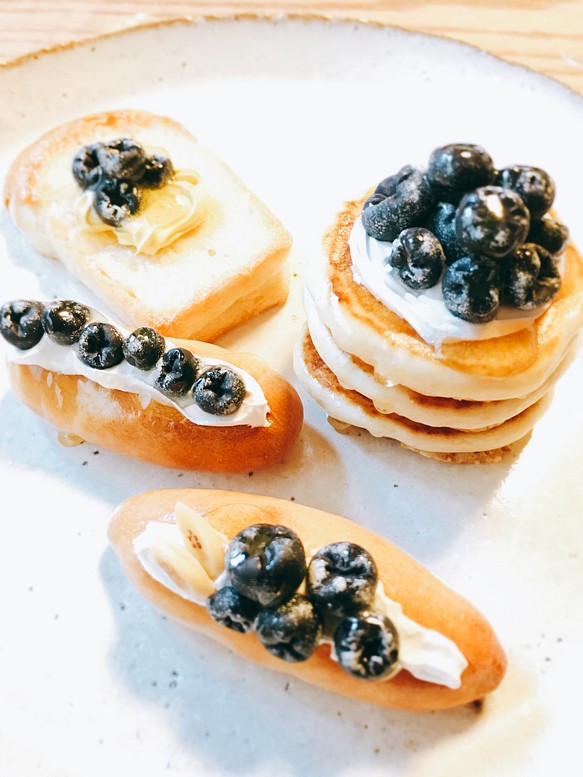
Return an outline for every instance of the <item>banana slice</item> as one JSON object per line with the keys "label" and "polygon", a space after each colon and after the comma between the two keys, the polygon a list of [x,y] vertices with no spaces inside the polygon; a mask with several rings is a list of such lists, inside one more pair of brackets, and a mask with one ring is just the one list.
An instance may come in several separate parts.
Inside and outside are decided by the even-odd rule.
{"label": "banana slice", "polygon": [[163,541],[156,545],[150,545],[148,549],[151,560],[158,568],[158,575],[154,575],[157,580],[160,573],[168,579],[170,589],[176,592],[186,593],[194,601],[204,603],[208,597],[215,593],[213,581],[202,565],[187,549],[169,541]]}
{"label": "banana slice", "polygon": [[224,570],[224,553],[228,540],[226,536],[212,527],[202,515],[180,501],[175,504],[174,516],[188,550],[201,565],[211,578],[216,579]]}

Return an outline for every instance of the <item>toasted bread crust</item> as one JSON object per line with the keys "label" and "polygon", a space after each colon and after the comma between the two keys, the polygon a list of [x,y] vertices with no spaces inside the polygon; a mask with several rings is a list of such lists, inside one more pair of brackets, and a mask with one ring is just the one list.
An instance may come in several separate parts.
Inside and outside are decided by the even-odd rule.
{"label": "toasted bread crust", "polygon": [[[49,131],[17,156],[8,172],[4,188],[4,200],[9,213],[32,246],[41,254],[60,259],[70,273],[93,291],[127,326],[151,325],[167,336],[210,340],[260,312],[285,301],[290,284],[285,264],[291,248],[291,236],[265,204],[247,188],[231,169],[197,141],[185,127],[170,118],[136,110],[123,110],[82,117]],[[111,231],[88,235],[77,228],[73,206],[80,191],[71,174],[72,159],[80,147],[99,140],[106,141],[120,137],[131,137],[147,148],[164,148],[178,168],[198,171],[211,203],[201,225],[150,256],[137,253],[133,248],[120,245]]]}
{"label": "toasted bread crust", "polygon": [[[109,527],[109,537],[129,578],[149,601],[164,613],[203,633],[239,654],[271,669],[281,671],[336,693],[378,705],[414,710],[428,710],[458,706],[479,699],[496,688],[504,675],[506,664],[505,656],[489,624],[473,606],[434,577],[431,573],[394,545],[347,519],[297,504],[270,497],[223,491],[185,489],[152,491],[132,497],[116,510]],[[460,688],[456,690],[418,680],[404,670],[387,682],[369,682],[356,679],[345,673],[329,658],[330,647],[322,644],[310,659],[302,663],[290,664],[275,658],[262,647],[254,634],[239,634],[216,624],[204,608],[179,597],[157,582],[146,573],[133,551],[133,540],[150,521],[168,520],[177,501],[183,502],[204,515],[214,527],[231,538],[244,527],[256,522],[278,523],[289,527],[300,536],[308,553],[314,552],[323,545],[340,540],[355,542],[371,552],[377,564],[380,579],[388,596],[402,604],[405,614],[422,625],[446,635],[458,646],[468,662]]]}
{"label": "toasted bread crust", "polygon": [[[199,356],[224,359],[252,374],[261,386],[269,406],[268,427],[238,426],[201,426],[193,423],[172,407],[153,401],[144,406],[138,394],[104,388],[81,376],[56,373],[37,367],[8,363],[9,375],[14,391],[29,408],[63,432],[123,454],[162,466],[181,469],[220,472],[236,472],[263,468],[281,461],[299,434],[303,419],[303,408],[297,393],[287,381],[258,358],[245,354],[232,354],[219,347],[200,342],[176,340],[177,345],[187,348]],[[80,401],[81,394],[90,391],[95,402]]]}

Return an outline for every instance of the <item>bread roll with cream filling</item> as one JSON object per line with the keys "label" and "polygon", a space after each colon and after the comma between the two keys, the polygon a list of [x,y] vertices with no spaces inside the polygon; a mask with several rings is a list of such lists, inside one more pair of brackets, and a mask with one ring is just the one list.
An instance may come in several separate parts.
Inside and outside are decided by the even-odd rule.
{"label": "bread roll with cream filling", "polygon": [[[295,390],[285,379],[252,354],[233,354],[215,345],[191,340],[168,340],[146,327],[132,332],[110,322],[99,311],[72,301],[54,301],[45,305],[36,301],[16,300],[3,305],[0,312],[0,332],[10,345],[6,362],[13,391],[29,408],[56,427],[64,442],[86,441],[151,463],[173,468],[222,472],[234,472],[266,467],[282,460],[298,436],[303,422],[303,407]],[[136,344],[136,331],[144,337],[144,330],[159,343],[147,368],[135,366],[136,352],[130,352],[128,343]],[[78,330],[72,335],[69,328],[73,310],[80,316]],[[113,362],[105,366],[98,361],[107,357]],[[67,338],[73,342],[56,342]]]}
{"label": "bread roll with cream filling", "polygon": [[[132,497],[117,508],[109,525],[109,538],[128,577],[147,600],[165,614],[223,644],[227,648],[270,669],[283,672],[336,693],[370,703],[413,710],[430,710],[453,707],[480,699],[496,688],[504,676],[506,659],[490,625],[476,609],[401,550],[384,539],[344,518],[277,498],[224,491],[183,489],[151,491]],[[379,575],[369,604],[359,605],[358,615],[365,611],[387,613],[395,626],[399,652],[386,679],[362,679],[341,667],[332,636],[324,629],[310,655],[287,652],[285,661],[273,652],[273,639],[265,628],[274,610],[280,614],[296,596],[290,588],[283,595],[285,604],[262,602],[254,625],[245,634],[214,620],[209,611],[208,596],[241,584],[239,572],[235,573],[240,546],[233,543],[235,537],[259,525],[262,531],[294,533],[301,543],[309,571],[297,590],[315,601],[314,555],[334,543],[348,543],[369,552]],[[281,590],[272,588],[268,596],[282,596]],[[327,628],[335,619],[326,610]],[[284,575],[287,581],[295,574],[295,567]],[[268,589],[261,581],[259,599]],[[246,588],[245,598],[253,596],[253,589]],[[305,646],[300,639],[296,646],[300,653]]]}

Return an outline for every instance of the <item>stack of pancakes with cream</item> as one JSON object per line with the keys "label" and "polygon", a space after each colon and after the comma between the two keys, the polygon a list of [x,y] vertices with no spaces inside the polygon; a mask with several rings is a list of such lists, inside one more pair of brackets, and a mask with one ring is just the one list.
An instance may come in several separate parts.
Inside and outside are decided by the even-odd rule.
{"label": "stack of pancakes with cream", "polygon": [[554,384],[570,362],[578,332],[583,323],[583,262],[572,245],[566,246],[560,259],[561,289],[548,305],[532,310],[506,310],[502,307],[495,319],[486,323],[470,323],[451,314],[445,307],[440,287],[417,292],[402,285],[382,260],[390,247],[368,236],[362,224],[363,200],[346,203],[325,237],[323,256],[310,267],[305,287],[306,326],[295,348],[294,362],[299,381],[315,401],[321,405],[338,431],[350,425],[368,430],[373,436],[390,438],[429,457],[459,463],[499,461],[512,444],[525,437],[550,404]]}

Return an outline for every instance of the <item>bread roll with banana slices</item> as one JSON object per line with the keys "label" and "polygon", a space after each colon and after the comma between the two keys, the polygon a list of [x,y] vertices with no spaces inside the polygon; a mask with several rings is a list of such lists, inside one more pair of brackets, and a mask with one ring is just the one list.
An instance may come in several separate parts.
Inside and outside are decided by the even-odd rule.
{"label": "bread roll with banana slices", "polygon": [[97,310],[71,300],[58,300],[46,303],[30,300],[13,300],[0,308],[0,333],[10,346],[7,355],[8,372],[14,393],[32,410],[55,426],[66,444],[85,441],[165,467],[220,472],[233,472],[258,469],[280,462],[298,436],[303,422],[303,407],[295,390],[285,379],[252,354],[233,354],[215,345],[191,340],[166,340],[158,331],[143,326],[132,332],[110,321]]}
{"label": "bread roll with banana slices", "polygon": [[219,642],[235,652],[262,665],[355,699],[388,707],[421,710],[448,708],[478,700],[497,687],[505,673],[506,658],[489,624],[476,609],[395,545],[344,518],[277,498],[224,491],[183,489],[150,491],[128,499],[117,508],[109,525],[109,538],[128,577],[147,600],[165,614]]}
{"label": "bread roll with banana slices", "polygon": [[70,274],[88,287],[119,319],[131,327],[147,324],[168,336],[209,341],[267,308],[284,303],[290,286],[287,262],[292,238],[277,218],[219,157],[196,140],[186,127],[169,118],[138,110],[121,110],[80,117],[48,132],[19,154],[7,174],[3,196],[9,213],[32,247],[43,255],[61,260]]}

